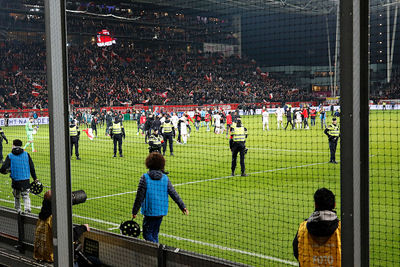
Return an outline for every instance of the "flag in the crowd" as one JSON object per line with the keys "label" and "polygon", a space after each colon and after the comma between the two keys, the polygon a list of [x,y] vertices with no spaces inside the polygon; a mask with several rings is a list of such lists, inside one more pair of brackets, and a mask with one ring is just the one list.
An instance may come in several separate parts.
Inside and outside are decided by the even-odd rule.
{"label": "flag in the crowd", "polygon": [[92,140],[94,139],[94,134],[93,136],[92,128],[86,128],[88,129],[84,129],[83,132],[85,132],[89,139]]}
{"label": "flag in the crowd", "polygon": [[111,36],[109,31],[104,29],[104,30],[101,31],[97,33],[97,44],[99,47],[110,46],[116,43],[116,39]]}
{"label": "flag in the crowd", "polygon": [[153,90],[150,88],[145,88],[145,90],[144,88],[145,92],[151,92]]}
{"label": "flag in the crowd", "polygon": [[134,70],[131,72],[133,76],[134,74],[135,76],[135,71]]}
{"label": "flag in the crowd", "polygon": [[42,89],[43,87],[43,86],[35,82],[31,84],[33,85],[32,86],[37,89]]}
{"label": "flag in the crowd", "polygon": [[178,79],[178,81],[183,81],[183,77],[181,75]]}
{"label": "flag in the crowd", "polygon": [[271,99],[273,99],[273,94],[271,92],[269,95],[270,100]]}
{"label": "flag in the crowd", "polygon": [[240,85],[243,86],[247,83],[244,81],[240,81]]}
{"label": "flag in the crowd", "polygon": [[17,77],[18,76],[22,75],[22,71],[18,71],[15,76]]}
{"label": "flag in the crowd", "polygon": [[143,104],[145,104],[149,102],[149,99],[142,101]]}
{"label": "flag in the crowd", "polygon": [[192,97],[194,92],[193,91],[193,90],[189,92],[189,96]]}
{"label": "flag in the crowd", "polygon": [[205,78],[208,82],[212,82],[212,77],[211,72],[208,76],[206,73]]}
{"label": "flag in the crowd", "polygon": [[13,96],[17,95],[17,91],[15,90],[14,92],[9,94],[9,96]]}
{"label": "flag in the crowd", "polygon": [[264,79],[268,77],[269,75],[269,73],[267,72],[263,73],[260,74],[263,79],[264,77]]}
{"label": "flag in the crowd", "polygon": [[167,98],[167,95],[168,91],[165,91],[165,92],[157,94],[158,95],[163,98]]}
{"label": "flag in the crowd", "polygon": [[165,99],[163,103],[164,105],[169,101],[171,100],[167,98],[168,99]]}
{"label": "flag in the crowd", "polygon": [[91,66],[95,65],[95,62],[91,59],[89,59],[89,63]]}
{"label": "flag in the crowd", "polygon": [[137,92],[141,94],[143,92],[141,88],[139,88],[138,87]]}
{"label": "flag in the crowd", "polygon": [[243,84],[246,86],[244,87],[247,87],[252,86],[250,85],[252,84],[248,83]]}
{"label": "flag in the crowd", "polygon": [[132,93],[131,92],[128,84],[127,86],[126,93],[128,94]]}
{"label": "flag in the crowd", "polygon": [[257,67],[256,70],[257,73],[261,74],[261,70],[260,67]]}
{"label": "flag in the crowd", "polygon": [[32,92],[31,92],[33,96],[37,97],[38,95],[39,97],[39,92],[32,90]]}
{"label": "flag in the crowd", "polygon": [[114,92],[113,88],[108,94],[108,95],[112,95]]}

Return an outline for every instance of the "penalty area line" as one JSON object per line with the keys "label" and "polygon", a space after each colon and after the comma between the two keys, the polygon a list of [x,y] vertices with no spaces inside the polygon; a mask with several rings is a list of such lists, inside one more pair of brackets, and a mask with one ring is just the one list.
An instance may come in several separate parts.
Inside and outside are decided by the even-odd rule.
{"label": "penalty area line", "polygon": [[[279,171],[292,169],[301,168],[318,165],[325,164],[329,163],[327,162],[322,162],[318,163],[315,163],[303,165],[287,167],[268,170],[254,172],[248,173],[248,175],[264,173]],[[233,176],[226,176],[220,177],[201,180],[186,182],[184,183],[174,184],[174,187],[187,185],[201,183],[205,182],[214,181],[236,177],[241,175],[237,175]],[[105,198],[123,195],[128,194],[136,193],[138,191],[128,191],[130,192],[125,192],[96,197],[88,198],[87,201],[92,200]]]}

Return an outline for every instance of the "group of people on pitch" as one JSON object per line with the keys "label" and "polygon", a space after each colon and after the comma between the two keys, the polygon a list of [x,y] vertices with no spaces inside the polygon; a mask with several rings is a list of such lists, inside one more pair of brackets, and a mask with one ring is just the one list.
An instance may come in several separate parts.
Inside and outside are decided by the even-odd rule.
{"label": "group of people on pitch", "polygon": [[[335,197],[332,191],[322,187],[314,193],[315,210],[308,219],[301,223],[293,243],[294,256],[298,259],[300,266],[341,266],[341,249],[340,222],[335,211]],[[168,195],[176,202],[182,213],[188,216],[189,212],[164,170],[166,161],[161,153],[153,152],[147,156],[145,164],[149,171],[142,175],[139,183],[135,201],[132,210],[132,217],[136,218],[140,208],[144,217],[143,222],[143,236],[145,240],[157,243],[161,222],[168,212]],[[29,185],[30,175],[36,181],[37,179],[33,162],[29,154],[22,149],[22,140],[13,140],[13,148],[0,169],[0,173],[10,173],[16,210],[21,211],[20,197],[23,196],[25,212],[30,212]],[[45,196],[37,225],[37,238],[35,245],[40,246],[35,248],[35,258],[39,260],[52,261],[53,256],[50,244],[45,245],[52,240],[46,236],[51,234],[51,230],[46,230],[51,224],[51,192],[47,192]],[[87,225],[75,229],[81,233],[89,229]]]}

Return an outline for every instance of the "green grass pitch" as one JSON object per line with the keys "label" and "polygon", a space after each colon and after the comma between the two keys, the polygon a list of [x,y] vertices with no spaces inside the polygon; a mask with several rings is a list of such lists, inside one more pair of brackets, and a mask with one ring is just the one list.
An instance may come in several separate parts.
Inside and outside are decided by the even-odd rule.
{"label": "green grass pitch", "polygon": [[[276,116],[270,115],[270,131],[263,131],[261,116],[243,116],[243,121],[249,132],[247,141],[246,170],[248,177],[230,176],[231,155],[225,134],[217,135],[203,127],[197,132],[193,126],[187,145],[174,144],[174,157],[166,154],[166,169],[170,172],[169,177],[190,211],[189,216],[183,216],[176,204],[170,199],[169,214],[165,217],[161,226],[160,243],[255,266],[288,266],[297,264],[292,253],[292,241],[301,221],[308,217],[313,211],[313,192],[320,187],[327,187],[335,193],[337,198],[337,211],[340,215],[340,165],[329,164],[329,151],[327,138],[320,127],[320,120],[309,130],[276,130]],[[81,131],[80,148],[81,161],[77,161],[73,155],[71,162],[72,172],[72,190],[84,189],[89,197],[85,204],[73,206],[74,223],[89,223],[91,227],[118,233],[118,225],[131,217],[131,211],[140,177],[146,171],[144,161],[149,151],[142,135],[136,135],[136,122],[124,121],[127,136],[123,143],[124,158],[113,158],[113,141],[104,134],[105,128],[99,129],[99,137],[91,141]],[[392,111],[375,111],[370,114],[370,252],[371,266],[394,266],[400,262],[399,167],[399,125],[400,113]],[[50,185],[49,135],[47,126],[41,126],[35,138],[35,147],[39,152],[33,153],[27,149],[34,161],[38,177],[45,185]],[[13,207],[10,177],[3,175],[0,184],[0,205]],[[4,131],[9,141],[19,137],[26,143],[25,127],[5,127]],[[42,201],[39,197],[31,195],[34,214],[38,212]],[[6,156],[11,150],[11,142],[7,145],[3,142],[3,152]],[[337,153],[337,160],[340,160],[340,144]],[[143,216],[139,215],[137,221],[141,224]],[[236,173],[240,174],[239,159]]]}

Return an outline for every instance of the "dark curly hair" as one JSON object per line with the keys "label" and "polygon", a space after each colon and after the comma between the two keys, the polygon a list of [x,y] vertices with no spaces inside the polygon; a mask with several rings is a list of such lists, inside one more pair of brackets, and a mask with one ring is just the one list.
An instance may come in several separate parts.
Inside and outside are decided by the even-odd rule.
{"label": "dark curly hair", "polygon": [[163,170],[165,166],[165,160],[163,156],[160,153],[156,152],[151,152],[147,157],[145,163],[146,167],[151,170]]}
{"label": "dark curly hair", "polygon": [[326,188],[321,188],[317,190],[314,195],[315,207],[317,211],[328,210],[333,210],[335,207],[335,196],[333,193],[333,192]]}

